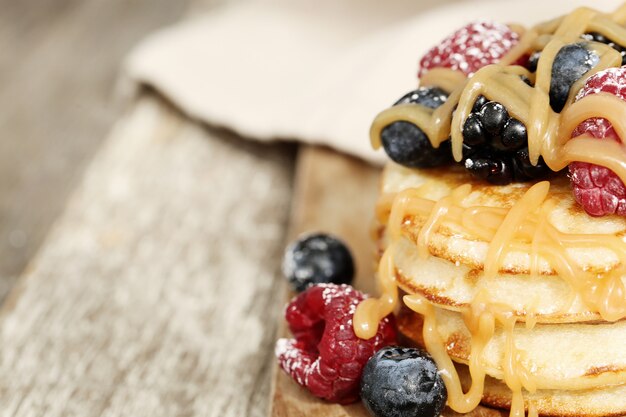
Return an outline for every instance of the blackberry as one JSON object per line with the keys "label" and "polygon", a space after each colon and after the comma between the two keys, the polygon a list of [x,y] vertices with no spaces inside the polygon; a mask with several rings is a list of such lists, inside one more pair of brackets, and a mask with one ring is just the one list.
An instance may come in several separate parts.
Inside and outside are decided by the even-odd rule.
{"label": "blackberry", "polygon": [[584,40],[597,42],[605,44],[611,47],[620,53],[622,58],[621,66],[626,65],[626,48],[623,46],[618,44],[597,32],[591,32],[581,35]]}
{"label": "blackberry", "polygon": [[[443,142],[437,149],[433,148],[427,136],[418,126],[406,121],[396,121],[383,128],[381,135],[381,141],[387,155],[396,163],[409,167],[418,168],[427,168],[439,166],[452,162],[450,140]],[[435,109],[442,105],[448,99],[448,93],[437,87],[422,87],[407,94],[393,105],[406,104],[413,104]]]}
{"label": "blackberry", "polygon": [[464,158],[464,166],[474,177],[485,180],[494,185],[505,185],[511,183],[513,180],[512,163],[507,155],[501,155],[490,150],[479,150],[474,152],[469,156]]}
{"label": "blackberry", "polygon": [[300,292],[315,284],[350,284],[355,273],[354,262],[350,251],[342,241],[333,236],[321,233],[301,236],[287,248],[284,255],[282,267],[283,274],[290,283],[295,291]]}
{"label": "blackberry", "polygon": [[581,42],[567,45],[560,49],[556,56],[552,67],[550,89],[549,95],[551,108],[557,113],[561,111],[565,105],[572,85],[599,62],[599,57],[592,51],[588,47],[587,42]]}
{"label": "blackberry", "polygon": [[466,169],[475,177],[497,185],[504,185],[514,181],[526,181],[546,177],[552,172],[541,158],[536,166],[531,165],[528,153],[528,140],[526,126],[519,120],[510,116],[505,107],[500,103],[489,101],[483,96],[479,96],[474,105],[471,113],[464,123],[463,130],[463,163]]}
{"label": "blackberry", "polygon": [[361,382],[361,395],[363,403],[373,416],[380,417],[440,417],[447,400],[447,391],[442,378],[435,363],[428,353],[420,349],[395,347],[387,347],[382,349],[368,361],[363,371]]}

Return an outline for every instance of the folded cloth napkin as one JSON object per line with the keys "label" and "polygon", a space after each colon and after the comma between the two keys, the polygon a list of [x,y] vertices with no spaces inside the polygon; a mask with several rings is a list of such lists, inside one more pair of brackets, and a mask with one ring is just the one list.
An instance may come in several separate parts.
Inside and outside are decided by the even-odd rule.
{"label": "folded cloth napkin", "polygon": [[291,0],[252,0],[216,10],[212,13],[185,21],[151,35],[130,54],[125,64],[125,72],[135,84],[147,84],[157,89],[190,116],[209,124],[230,129],[245,137],[258,140],[293,140],[326,145],[375,163],[384,161],[382,152],[375,152],[369,147],[368,130],[374,116],[417,85],[417,60],[431,47],[457,28],[471,21],[488,20],[529,25],[548,19],[583,5],[609,11],[620,5],[622,0],[527,0],[471,1],[447,0],[445,5],[433,9],[434,4],[442,4],[441,0],[398,0],[387,2],[376,0],[319,0],[314,2]]}

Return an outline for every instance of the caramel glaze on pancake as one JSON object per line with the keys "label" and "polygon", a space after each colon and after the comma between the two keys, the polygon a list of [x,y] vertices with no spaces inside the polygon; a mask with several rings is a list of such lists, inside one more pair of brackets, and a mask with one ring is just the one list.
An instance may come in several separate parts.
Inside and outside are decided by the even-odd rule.
{"label": "caramel glaze on pancake", "polygon": [[[626,379],[626,352],[622,347],[626,338],[626,322],[618,323],[545,325],[537,325],[531,332],[519,325],[514,329],[517,348],[524,352],[522,363],[533,370],[537,388],[544,390],[579,390],[594,389],[600,386],[619,385]],[[464,323],[461,314],[437,308],[438,321],[441,325],[438,330],[443,340],[447,353],[455,362],[466,364],[470,361],[471,347],[471,335]],[[484,351],[481,359],[489,376],[502,380],[504,377],[503,368],[506,339],[501,329],[498,329]],[[416,335],[423,330],[423,320],[420,316],[405,309],[399,317],[403,331],[420,340]],[[576,335],[576,343],[572,343],[572,335]],[[597,340],[604,340],[604,343],[596,345]],[[595,345],[593,350],[588,348]]]}
{"label": "caramel glaze on pancake", "polygon": [[[413,280],[404,276],[401,272],[396,271],[396,278],[399,288],[411,294],[420,294],[437,307],[457,312],[469,307],[469,303],[459,302],[456,300],[441,294],[436,288],[421,286]],[[581,323],[592,324],[596,324],[605,323],[598,314],[586,311],[574,314],[562,313],[560,312],[552,314],[534,314],[532,319],[541,324]],[[511,311],[518,318],[517,322],[525,323],[527,319],[527,311],[522,309]]]}
{"label": "caramel glaze on pancake", "polygon": [[408,251],[417,251],[410,242],[402,242],[397,245],[395,278],[398,286],[410,294],[419,294],[438,307],[454,311],[461,311],[469,306],[475,294],[483,287],[492,288],[492,297],[513,307],[512,312],[520,322],[526,322],[529,309],[534,311],[529,319],[544,324],[573,323],[578,322],[596,323],[604,322],[597,312],[589,311],[584,304],[576,301],[572,304],[570,291],[566,283],[556,275],[532,276],[521,274],[500,274],[492,279],[485,278],[482,270],[469,269],[461,265],[456,265],[444,259],[433,257],[420,261],[414,253],[406,259],[401,256]]}
{"label": "caramel glaze on pancake", "polygon": [[[383,290],[383,297],[377,300],[371,299],[368,306],[360,305],[355,316],[355,323],[364,323],[358,316],[360,309],[367,314],[368,308],[374,307],[374,316],[388,314],[399,299],[394,289],[398,285],[409,293],[423,296],[447,310],[473,310],[475,293],[464,297],[447,297],[434,286],[420,288],[420,281],[404,275],[404,271],[398,267],[402,260],[398,258],[399,248],[420,248],[420,232],[428,226],[428,215],[399,215],[403,210],[393,209],[387,196],[399,195],[408,189],[419,189],[423,192],[416,201],[424,205],[454,197],[457,183],[462,180],[464,187],[469,179],[455,169],[439,172],[435,170],[410,170],[391,164],[386,169],[382,185],[384,193],[377,211],[378,222],[386,226],[378,231],[381,248],[385,250],[380,262],[379,277]],[[493,377],[516,383],[491,361],[491,368],[487,365],[479,364],[482,374],[475,379],[482,386],[465,395],[454,388],[463,380],[445,382],[454,390],[457,402],[449,405],[461,413],[471,411],[481,399],[497,406],[505,406],[513,397],[514,409],[519,411],[521,407],[539,407],[542,403],[541,414],[548,415],[559,413],[569,416],[574,414],[550,408],[546,402],[550,395],[557,401],[564,398],[588,399],[615,395],[615,387],[591,392],[590,387],[602,386],[608,382],[622,383],[623,364],[597,362],[583,369],[575,376],[584,383],[564,380],[559,389],[575,387],[578,393],[545,389],[545,378],[532,375],[532,366],[513,365],[516,373],[513,378],[528,378],[538,389],[535,394],[516,387],[504,394],[496,389],[502,382],[494,382]],[[423,262],[445,262],[459,270],[465,268],[468,272],[462,278],[471,285],[478,286],[483,279],[485,254],[490,244],[489,240],[475,239],[441,223],[425,242],[428,254],[425,258],[409,260],[408,264],[423,268]],[[592,219],[576,210],[565,177],[554,177],[548,198],[558,203],[550,205],[549,220],[564,233],[593,234],[623,239],[626,222],[621,218]],[[502,207],[512,210],[533,190],[529,184],[518,184],[507,187],[499,187],[477,184],[469,193],[465,192],[461,200],[450,200],[459,207]],[[569,316],[558,311],[543,316],[532,308],[515,311],[502,299],[494,299],[490,293],[487,306],[504,306],[517,317],[506,318],[506,311],[493,322],[498,326],[525,321],[532,327],[539,323],[565,323],[577,321],[599,321],[593,310],[580,310]],[[504,261],[498,273],[492,278],[508,286],[514,279],[531,284],[533,279],[558,282],[561,278],[546,261],[539,269],[540,273],[531,275],[524,249],[514,249],[521,255]],[[446,356],[458,363],[471,361],[470,337],[451,333],[441,346]],[[584,252],[594,252],[593,256],[576,256],[575,261],[585,266],[586,271],[595,270],[614,271],[617,265],[601,244],[600,248],[584,248]],[[626,412],[617,401],[615,410],[600,406],[577,408],[579,415],[617,415]],[[504,356],[511,358],[525,353],[514,345]],[[454,364],[446,365],[440,356],[437,361],[447,373],[454,372]],[[476,343],[491,343],[492,336],[483,333]],[[436,321],[435,328],[444,328],[452,322],[445,319]],[[524,290],[529,294],[541,287],[535,282]],[[423,312],[414,302],[420,302],[414,297],[408,306],[417,311]],[[489,349],[482,349],[472,356],[479,358]],[[431,338],[430,352],[439,343]],[[514,338],[514,331],[507,331],[507,340]],[[425,304],[423,313],[434,319]],[[455,250],[464,257],[454,259]],[[501,313],[501,311],[487,311],[488,315]],[[474,249],[483,244],[483,253]],[[567,365],[576,371],[574,362]],[[566,287],[555,292],[568,292]],[[426,274],[436,278],[438,274]],[[436,252],[441,247],[445,252]]]}
{"label": "caramel glaze on pancake", "polygon": [[[393,197],[403,190],[423,188],[423,195],[425,199],[436,201],[447,196],[455,189],[464,185],[471,185],[471,193],[463,202],[463,207],[478,206],[508,209],[514,206],[531,187],[533,183],[515,183],[505,186],[496,186],[471,178],[462,167],[447,167],[443,169],[414,170],[405,168],[390,162],[384,170],[383,177],[382,193],[377,210],[377,222],[382,225],[387,225]],[[562,174],[550,179],[549,201],[554,205],[548,216],[550,222],[561,232],[569,234],[591,234],[611,236],[624,240],[626,233],[626,219],[619,216],[589,217],[574,199],[568,178]],[[428,250],[431,255],[478,270],[484,270],[484,260],[489,243],[465,233],[451,224],[443,222],[428,242]],[[571,249],[580,268],[588,272],[597,273],[605,273],[620,266],[620,260],[609,250],[599,245],[593,248]],[[515,274],[530,274],[529,245],[520,244],[508,252],[497,272]],[[402,225],[402,233],[416,242],[421,228],[427,221],[427,216],[414,214],[406,216]],[[554,268],[545,260],[539,264],[539,273],[546,275],[555,275]]]}
{"label": "caramel glaze on pancake", "polygon": [[[489,243],[450,228],[455,226],[444,223],[430,236],[428,243],[429,260],[419,259],[418,246],[419,234],[428,216],[407,215],[400,227],[402,238],[394,252],[394,260],[397,265],[406,266],[398,278],[398,284],[414,293],[419,293],[437,304],[458,308],[465,307],[472,300],[474,287],[487,285],[484,276],[484,263]],[[472,193],[463,201],[463,206],[479,206],[509,208],[515,205],[530,188],[531,184],[514,184],[507,186],[494,186],[470,179],[463,170],[452,167],[442,170],[411,170],[390,162],[383,173],[382,194],[377,210],[377,219],[379,226],[376,233],[380,255],[387,247],[389,242],[388,229],[390,210],[389,196],[396,195],[406,189],[424,188],[424,198],[435,201],[446,196],[460,184],[472,185]],[[532,318],[540,323],[552,323],[594,321],[602,319],[600,314],[582,303],[545,260],[541,261],[539,274],[530,275],[530,244],[520,243],[519,247],[509,250],[496,275],[490,278],[502,288],[501,294],[517,296],[528,304],[535,295],[531,290],[546,287],[546,294],[538,293],[544,305],[536,308]],[[620,217],[590,218],[574,200],[567,177],[559,176],[551,179],[549,199],[554,205],[549,214],[550,220],[559,231],[570,234],[607,236],[623,241],[626,230],[626,220]],[[620,267],[620,259],[609,249],[600,244],[593,247],[568,248],[580,269],[589,273],[606,274]],[[418,267],[425,262],[433,263],[440,262],[439,269],[448,274],[462,274],[443,282],[436,282],[437,275],[415,277],[416,273],[411,274],[407,265]],[[513,306],[519,321],[525,321],[527,308]],[[413,248],[409,247],[408,241],[413,242]],[[451,291],[456,291],[456,295],[451,295]],[[529,284],[525,290],[524,283]]]}
{"label": "caramel glaze on pancake", "polygon": [[[537,390],[533,395],[525,391],[525,398],[533,402],[541,416],[568,417],[616,417],[625,415],[622,410],[626,409],[626,386],[620,385],[612,387],[608,386],[598,390],[591,389],[570,391],[556,390]],[[407,346],[415,346],[424,348],[424,342],[422,330],[423,321],[421,317],[406,307],[402,307],[397,317],[397,322],[400,333],[400,342]],[[511,390],[501,381],[488,376],[485,382],[485,387],[481,403],[484,410],[495,411],[490,408],[509,410],[511,404]],[[450,338],[446,343],[451,357],[465,350],[465,340]],[[467,367],[464,363],[459,362],[455,364],[465,390],[470,386],[470,377]],[[507,411],[502,415],[509,415]]]}

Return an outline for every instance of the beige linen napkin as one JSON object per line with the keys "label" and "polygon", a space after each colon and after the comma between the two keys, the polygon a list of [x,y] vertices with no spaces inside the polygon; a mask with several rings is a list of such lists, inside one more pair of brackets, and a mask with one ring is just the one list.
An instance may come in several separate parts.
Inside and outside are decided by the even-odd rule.
{"label": "beige linen napkin", "polygon": [[248,138],[264,141],[286,139],[327,145],[375,163],[385,160],[383,154],[369,149],[368,128],[375,115],[405,93],[416,87],[417,62],[422,54],[449,33],[473,20],[492,20],[530,25],[585,4],[608,12],[621,4],[621,0],[501,1],[447,1],[443,7],[431,8],[438,1],[400,0],[386,2],[375,0],[267,1],[257,0],[226,7],[157,32],[139,45],[129,56],[124,71],[134,83],[143,83],[153,86],[191,116],[212,125],[228,128]]}

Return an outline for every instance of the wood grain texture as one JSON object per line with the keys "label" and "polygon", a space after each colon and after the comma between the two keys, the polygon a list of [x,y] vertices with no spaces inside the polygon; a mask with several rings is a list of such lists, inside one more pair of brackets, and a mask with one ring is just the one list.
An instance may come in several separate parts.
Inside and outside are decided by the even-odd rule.
{"label": "wood grain texture", "polygon": [[[298,160],[295,190],[290,228],[290,238],[307,231],[321,230],[333,233],[345,240],[352,251],[355,258],[357,269],[354,285],[358,288],[370,293],[376,292],[374,277],[374,244],[370,233],[378,190],[379,170],[361,161],[324,148],[312,147],[302,147]],[[281,371],[276,368],[270,415],[274,417],[345,417],[364,417],[368,415],[360,404],[345,407],[326,403],[313,397]],[[282,331],[285,335],[284,322],[281,317]]]}
{"label": "wood grain texture", "polygon": [[72,190],[79,182],[85,167],[96,152],[121,110],[112,98],[114,85],[122,58],[138,40],[157,27],[175,21],[184,11],[187,1],[151,0],[20,0],[0,0],[0,131],[2,138],[0,142],[0,302],[41,243],[53,222],[61,213]]}
{"label": "wood grain texture", "polygon": [[290,206],[294,152],[292,145],[261,146],[224,133],[204,130],[153,97],[142,98],[118,124],[94,160],[69,205],[4,306],[0,318],[0,416],[266,416],[273,347],[283,293],[275,290]]}

